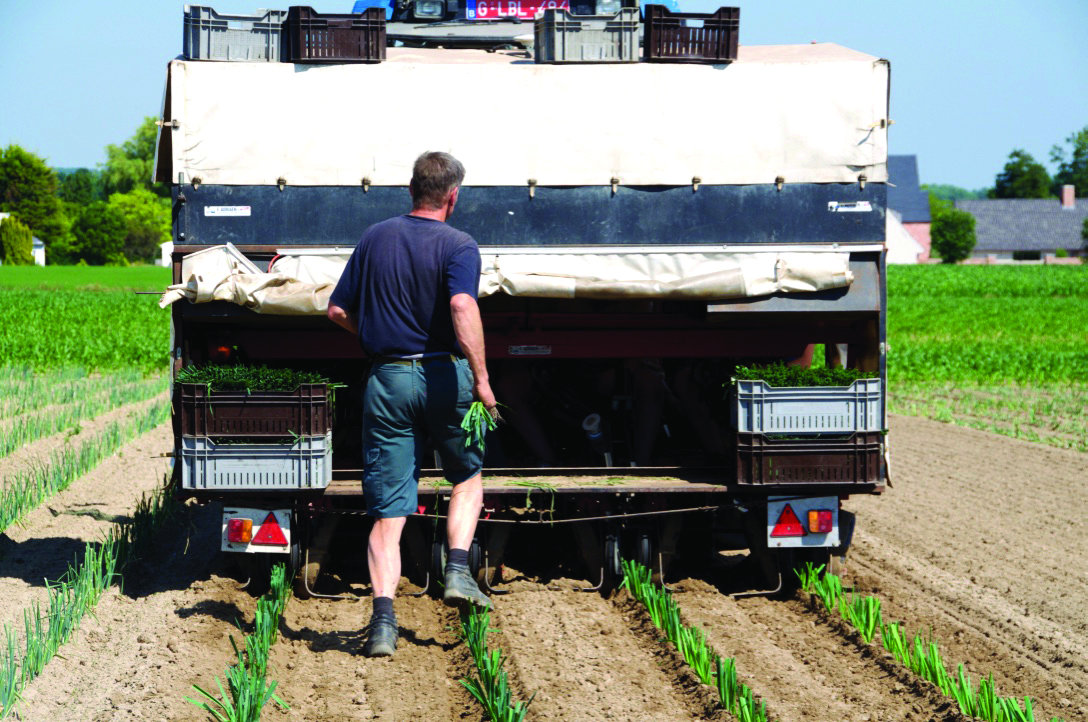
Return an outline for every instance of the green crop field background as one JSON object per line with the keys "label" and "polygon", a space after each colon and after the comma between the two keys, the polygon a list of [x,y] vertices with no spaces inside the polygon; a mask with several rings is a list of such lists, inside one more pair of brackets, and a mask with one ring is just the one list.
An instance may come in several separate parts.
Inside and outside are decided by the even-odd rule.
{"label": "green crop field background", "polygon": [[[894,413],[913,414],[1082,451],[1088,450],[1088,430],[1083,411],[1088,405],[1088,266],[926,266],[889,267],[888,361],[890,388],[889,409]],[[169,352],[169,312],[158,308],[156,295],[133,295],[132,290],[163,290],[169,281],[169,270],[155,267],[115,268],[76,267],[0,268],[0,366],[38,370],[81,369],[89,373],[137,370],[150,376],[166,372]]]}

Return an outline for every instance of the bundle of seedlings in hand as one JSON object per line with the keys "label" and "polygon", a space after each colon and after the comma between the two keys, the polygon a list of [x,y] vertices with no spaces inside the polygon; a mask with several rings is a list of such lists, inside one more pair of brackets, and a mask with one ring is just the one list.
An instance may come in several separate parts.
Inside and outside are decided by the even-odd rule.
{"label": "bundle of seedlings in hand", "polygon": [[461,615],[462,630],[459,635],[469,649],[477,670],[477,676],[459,681],[483,708],[488,719],[494,722],[522,722],[535,694],[526,702],[515,702],[510,691],[506,672],[504,668],[505,660],[500,649],[488,650],[487,637],[490,631],[490,614],[474,608]]}
{"label": "bundle of seedlings in hand", "polygon": [[497,407],[490,411],[481,401],[473,401],[460,426],[465,433],[465,448],[470,448],[477,445],[482,453],[486,451],[486,436],[487,432],[495,429],[502,420]]}

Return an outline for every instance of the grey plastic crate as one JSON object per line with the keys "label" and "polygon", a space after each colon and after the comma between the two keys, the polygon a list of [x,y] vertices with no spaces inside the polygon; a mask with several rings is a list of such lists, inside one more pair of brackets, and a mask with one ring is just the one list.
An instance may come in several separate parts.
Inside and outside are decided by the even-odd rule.
{"label": "grey plastic crate", "polygon": [[209,6],[185,5],[184,10],[184,27],[183,50],[184,57],[191,60],[252,61],[280,62],[284,41],[283,24],[287,16],[287,11],[273,10],[266,11],[262,14],[248,15],[219,14]]}
{"label": "grey plastic crate", "polygon": [[182,437],[176,461],[182,465],[182,489],[227,491],[242,490],[317,490],[326,488],[332,479],[331,432],[324,436],[302,436],[294,444],[217,444],[207,437]]}
{"label": "grey plastic crate", "polygon": [[858,379],[848,387],[796,387],[780,388],[772,387],[759,380],[737,380],[732,412],[735,428],[738,433],[817,435],[880,431],[882,426],[881,401],[882,395],[880,378]]}
{"label": "grey plastic crate", "polygon": [[632,63],[639,61],[639,10],[635,8],[625,8],[612,16],[572,15],[568,10],[548,8],[536,19],[534,25],[534,54],[536,63]]}

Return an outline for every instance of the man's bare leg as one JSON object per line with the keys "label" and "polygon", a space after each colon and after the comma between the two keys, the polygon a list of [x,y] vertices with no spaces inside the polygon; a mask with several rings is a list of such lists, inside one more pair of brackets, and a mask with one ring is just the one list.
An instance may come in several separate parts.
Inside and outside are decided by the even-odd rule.
{"label": "man's bare leg", "polygon": [[406,522],[406,517],[376,519],[369,538],[368,549],[368,562],[372,584],[373,608],[368,637],[363,649],[364,655],[368,657],[385,657],[394,654],[399,634],[393,607],[393,598],[396,593],[401,573],[400,538]]}
{"label": "man's bare leg", "polygon": [[400,538],[406,522],[406,517],[376,519],[369,537],[368,552],[368,561],[374,597],[394,597],[399,583],[401,571]]}
{"label": "man's bare leg", "polygon": [[478,474],[454,487],[447,522],[447,535],[450,553],[445,572],[444,602],[452,606],[463,606],[469,604],[487,608],[491,601],[482,593],[469,571],[467,553],[472,542],[482,507],[482,476]]}
{"label": "man's bare leg", "polygon": [[447,522],[447,536],[450,549],[469,549],[475,534],[476,527],[483,505],[482,474],[478,474],[454,486],[451,497]]}

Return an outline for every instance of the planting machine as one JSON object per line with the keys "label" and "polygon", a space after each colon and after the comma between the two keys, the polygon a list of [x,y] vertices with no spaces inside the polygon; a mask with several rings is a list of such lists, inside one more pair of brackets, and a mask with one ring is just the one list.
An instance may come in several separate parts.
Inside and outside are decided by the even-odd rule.
{"label": "planting machine", "polygon": [[[724,549],[749,549],[768,571],[768,589],[795,584],[791,568],[846,552],[854,521],[839,505],[850,495],[881,493],[886,485],[885,246],[889,64],[880,59],[828,43],[798,46],[744,47],[732,64],[535,64],[519,52],[390,48],[383,63],[314,66],[286,63],[170,61],[156,158],[156,179],[173,184],[173,284],[162,303],[172,303],[173,368],[240,363],[318,372],[335,383],[276,394],[224,394],[180,385],[175,392],[176,488],[178,495],[223,504],[222,549],[246,559],[257,578],[275,559],[290,558],[299,594],[318,594],[329,549],[364,531],[360,400],[368,363],[355,338],[325,318],[326,299],[366,226],[408,210],[411,163],[423,150],[449,150],[465,164],[468,173],[451,224],[476,238],[484,261],[480,300],[492,383],[509,420],[487,438],[484,514],[471,559],[481,581],[500,589],[505,552],[522,538],[597,587],[616,580],[621,556],[665,573],[674,558],[699,566]],[[450,493],[430,451],[423,451],[418,512],[410,519],[404,545],[409,576],[426,586],[443,562],[444,516]],[[828,362],[876,374],[841,389],[784,389],[733,380],[737,365],[813,362],[817,345]],[[366,545],[356,538],[349,551],[361,557]]]}

